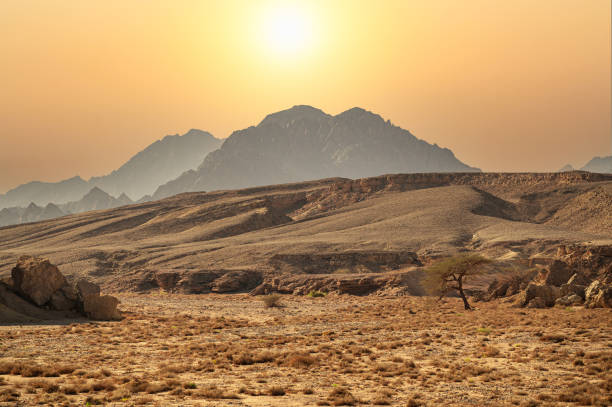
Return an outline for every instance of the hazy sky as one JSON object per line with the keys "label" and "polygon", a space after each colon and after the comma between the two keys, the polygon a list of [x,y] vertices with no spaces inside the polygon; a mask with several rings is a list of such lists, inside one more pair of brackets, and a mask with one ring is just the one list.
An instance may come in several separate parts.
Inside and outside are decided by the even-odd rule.
{"label": "hazy sky", "polygon": [[610,0],[404,0],[288,1],[118,0],[91,1],[71,0],[1,0],[0,13],[0,192],[32,179],[55,181],[78,174],[85,178],[110,172],[144,147],[167,134],[183,133],[192,128],[204,129],[223,139],[233,131],[256,124],[268,113],[307,103],[334,115],[356,105],[371,110],[429,142],[451,148],[462,161],[487,171],[554,171],[568,162],[580,167],[593,156],[611,154],[610,95]]}

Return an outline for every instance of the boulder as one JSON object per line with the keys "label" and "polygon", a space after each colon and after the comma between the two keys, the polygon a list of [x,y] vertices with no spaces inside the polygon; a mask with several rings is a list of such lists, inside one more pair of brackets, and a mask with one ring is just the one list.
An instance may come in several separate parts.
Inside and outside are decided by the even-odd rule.
{"label": "boulder", "polygon": [[75,284],[74,288],[80,301],[84,302],[85,299],[89,296],[100,296],[100,288],[96,283],[92,283],[85,279],[79,279]]}
{"label": "boulder", "polygon": [[567,284],[573,284],[587,286],[591,283],[590,279],[582,273],[574,273],[570,279],[568,280]]}
{"label": "boulder", "polygon": [[65,278],[61,273],[56,266],[51,264],[48,260],[26,256],[19,259],[18,263],[12,270],[11,277],[14,290],[27,299],[39,306],[46,304],[51,298],[53,293],[68,283]]}
{"label": "boulder", "polygon": [[548,285],[556,286],[558,287],[568,282],[568,281],[572,276],[573,273],[566,263],[558,260],[556,260],[545,269],[545,276],[543,280],[543,284]]}
{"label": "boulder", "polygon": [[605,284],[598,280],[595,280],[589,285],[585,291],[585,306],[588,308],[612,308],[612,285],[608,284]]}
{"label": "boulder", "polygon": [[71,285],[68,284],[61,287],[59,291],[69,300],[76,302],[78,301],[78,294],[75,288]]}
{"label": "boulder", "polygon": [[547,305],[543,298],[539,297],[534,297],[536,298],[531,299],[527,305],[527,308],[545,308],[548,306]]}
{"label": "boulder", "polygon": [[64,293],[61,289],[53,293],[49,302],[50,308],[61,311],[66,311],[76,309],[77,305],[76,301],[69,299]]}
{"label": "boulder", "polygon": [[25,299],[13,291],[11,287],[0,282],[0,303],[5,312],[0,312],[0,323],[11,322],[21,322],[27,320],[33,321],[38,320],[53,320],[77,316],[70,312],[63,312],[42,308]]}
{"label": "boulder", "polygon": [[560,294],[562,297],[570,295],[575,294],[579,296],[584,299],[585,297],[585,289],[588,284],[588,280],[583,274],[575,273],[568,281],[567,283],[561,285],[560,290]]}
{"label": "boulder", "polygon": [[116,306],[119,304],[119,300],[115,297],[107,295],[102,296],[92,295],[87,295],[84,300],[83,307],[84,311],[89,318],[97,320],[115,320],[122,319]]}
{"label": "boulder", "polygon": [[578,305],[582,304],[583,300],[584,299],[580,296],[576,294],[570,294],[563,297],[557,299],[555,302],[556,305],[567,306],[574,305]]}
{"label": "boulder", "polygon": [[534,298],[541,298],[543,302],[546,306],[553,306],[560,293],[560,288],[548,285],[541,285],[533,283],[529,283],[525,289],[525,290],[520,293],[517,300],[517,305],[523,307],[527,306]]}

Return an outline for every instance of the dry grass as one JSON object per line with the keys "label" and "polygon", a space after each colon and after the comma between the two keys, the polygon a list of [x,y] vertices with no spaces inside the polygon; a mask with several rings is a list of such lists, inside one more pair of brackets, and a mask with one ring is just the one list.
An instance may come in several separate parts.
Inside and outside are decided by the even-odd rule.
{"label": "dry grass", "polygon": [[575,308],[572,313],[556,309],[534,310],[513,309],[500,302],[482,303],[476,311],[464,314],[460,300],[449,300],[433,306],[426,299],[410,297],[354,297],[329,295],[316,301],[306,297],[284,297],[283,308],[262,308],[258,299],[247,295],[167,296],[122,296],[127,317],[124,321],[65,325],[0,327],[0,406],[28,405],[144,405],[165,406],[248,405],[252,406],[353,405],[433,406],[442,405],[525,406],[586,405],[604,406],[612,404],[612,310]]}

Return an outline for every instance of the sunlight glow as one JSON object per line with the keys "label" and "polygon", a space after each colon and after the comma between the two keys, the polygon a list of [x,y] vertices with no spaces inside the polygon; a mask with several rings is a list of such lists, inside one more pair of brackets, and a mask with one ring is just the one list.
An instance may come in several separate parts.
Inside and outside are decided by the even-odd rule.
{"label": "sunlight glow", "polygon": [[274,5],[265,12],[263,20],[263,41],[268,49],[280,56],[295,55],[300,53],[310,46],[312,39],[312,21],[306,10],[295,4]]}

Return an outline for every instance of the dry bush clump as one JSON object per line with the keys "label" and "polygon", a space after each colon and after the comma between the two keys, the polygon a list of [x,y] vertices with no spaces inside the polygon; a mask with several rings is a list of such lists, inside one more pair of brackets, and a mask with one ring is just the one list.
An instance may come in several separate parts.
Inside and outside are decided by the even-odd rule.
{"label": "dry bush clump", "polygon": [[280,302],[282,298],[282,296],[278,294],[271,294],[261,297],[261,300],[264,304],[266,308],[269,308],[278,307],[281,305]]}

